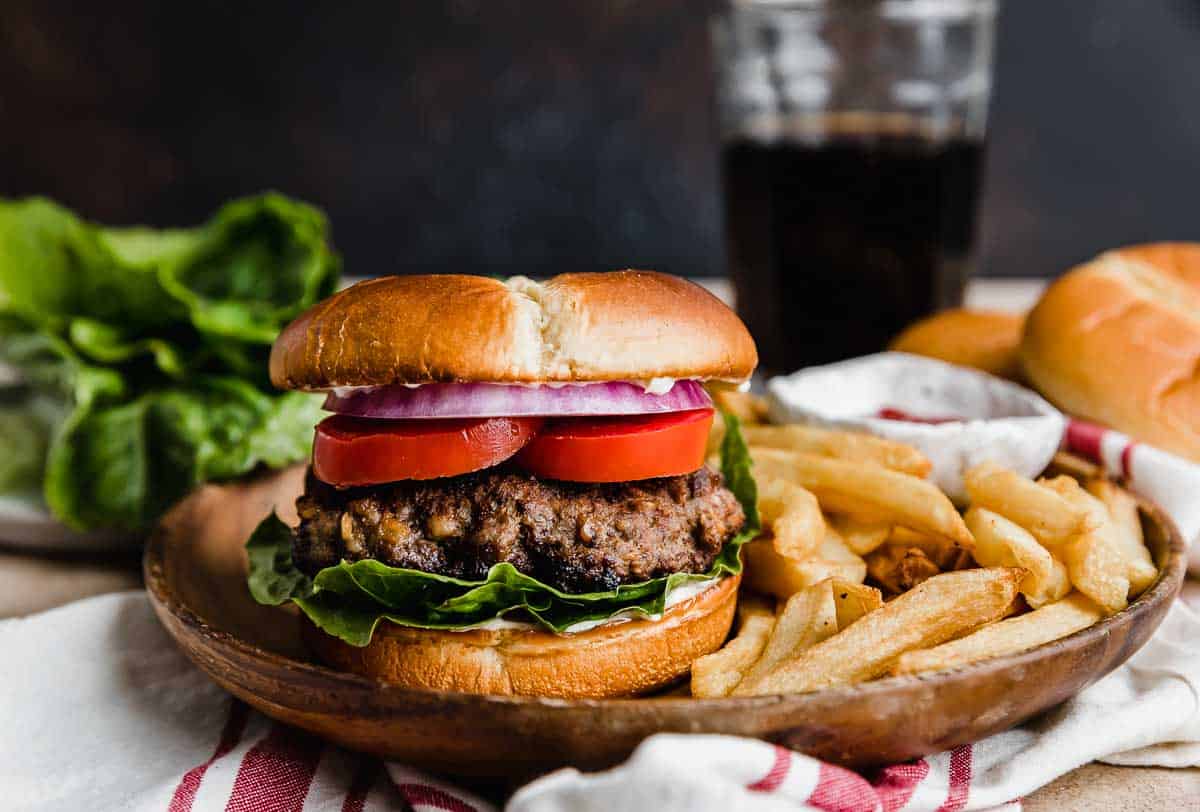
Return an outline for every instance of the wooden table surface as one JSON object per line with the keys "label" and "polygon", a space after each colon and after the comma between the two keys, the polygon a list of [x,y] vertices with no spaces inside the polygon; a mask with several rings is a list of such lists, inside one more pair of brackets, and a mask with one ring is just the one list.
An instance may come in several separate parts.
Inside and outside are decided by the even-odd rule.
{"label": "wooden table surface", "polygon": [[[94,595],[141,587],[140,560],[138,554],[64,555],[43,556],[0,546],[0,618],[20,617]],[[1200,809],[1200,768],[1176,769],[1117,767],[1094,763],[1083,766],[1025,798],[1025,809],[1031,812],[1049,812],[1053,810],[1147,810]],[[978,280],[968,291],[968,303],[974,306],[1019,311],[1035,298],[1042,283],[1020,280]],[[728,286],[720,281],[707,285],[724,298],[728,296]]]}

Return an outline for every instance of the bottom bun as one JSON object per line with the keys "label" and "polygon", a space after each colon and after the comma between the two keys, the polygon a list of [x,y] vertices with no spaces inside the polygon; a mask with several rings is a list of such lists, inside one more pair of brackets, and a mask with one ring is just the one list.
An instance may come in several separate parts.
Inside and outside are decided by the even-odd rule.
{"label": "bottom bun", "polygon": [[578,634],[559,635],[535,629],[472,630],[459,632],[417,629],[381,621],[369,645],[359,648],[323,632],[302,615],[304,638],[320,659],[338,669],[413,688],[484,694],[517,695],[569,698],[594,698],[636,695],[662,688],[688,672],[694,660],[719,648],[727,637],[734,617],[740,576],[726,577],[703,592],[668,609],[660,620],[634,619],[607,624]]}

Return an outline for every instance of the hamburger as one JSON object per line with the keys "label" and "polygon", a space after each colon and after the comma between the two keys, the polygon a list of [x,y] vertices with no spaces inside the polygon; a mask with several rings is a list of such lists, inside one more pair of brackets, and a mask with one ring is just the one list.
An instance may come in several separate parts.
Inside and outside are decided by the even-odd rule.
{"label": "hamburger", "polygon": [[732,623],[740,572],[739,546],[758,529],[747,456],[733,420],[724,435],[722,473],[704,464],[715,412],[704,385],[736,386],[748,380],[758,360],[753,342],[741,321],[705,289],[666,274],[632,271],[560,275],[545,282],[460,275],[388,277],[359,283],[314,306],[282,331],[271,352],[270,379],[279,388],[326,392],[329,416],[316,427],[312,458],[294,529],[270,516],[248,542],[250,592],[260,603],[298,605],[306,639],[318,658],[337,668],[407,687],[479,693],[577,697],[629,696],[662,688],[686,673],[694,659],[721,647]]}

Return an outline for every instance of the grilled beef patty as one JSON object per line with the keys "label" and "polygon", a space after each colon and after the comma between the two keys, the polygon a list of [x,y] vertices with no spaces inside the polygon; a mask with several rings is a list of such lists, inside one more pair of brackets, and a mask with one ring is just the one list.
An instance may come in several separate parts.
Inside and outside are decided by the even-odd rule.
{"label": "grilled beef patty", "polygon": [[497,469],[446,479],[400,482],[374,487],[339,490],[315,479],[310,472],[305,492],[297,504],[301,522],[293,541],[293,557],[298,567],[310,575],[341,560],[375,559],[389,565],[468,579],[482,579],[493,564],[510,561],[518,570],[568,593],[603,591],[673,573],[707,571],[725,543],[744,525],[744,514],[735,496],[722,486],[721,476],[704,466],[693,474],[628,483],[590,484],[541,480],[515,470]]}

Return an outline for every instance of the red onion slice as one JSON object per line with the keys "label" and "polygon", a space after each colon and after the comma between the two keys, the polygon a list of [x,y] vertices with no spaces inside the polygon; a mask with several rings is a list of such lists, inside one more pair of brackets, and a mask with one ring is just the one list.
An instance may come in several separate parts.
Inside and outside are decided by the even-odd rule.
{"label": "red onion slice", "polygon": [[437,383],[411,387],[395,385],[330,392],[324,404],[326,410],[362,418],[396,419],[543,416],[580,416],[664,413],[711,407],[712,400],[698,380],[679,380],[664,394],[648,394],[641,385],[629,382],[607,382],[583,384],[526,386],[489,383]]}

